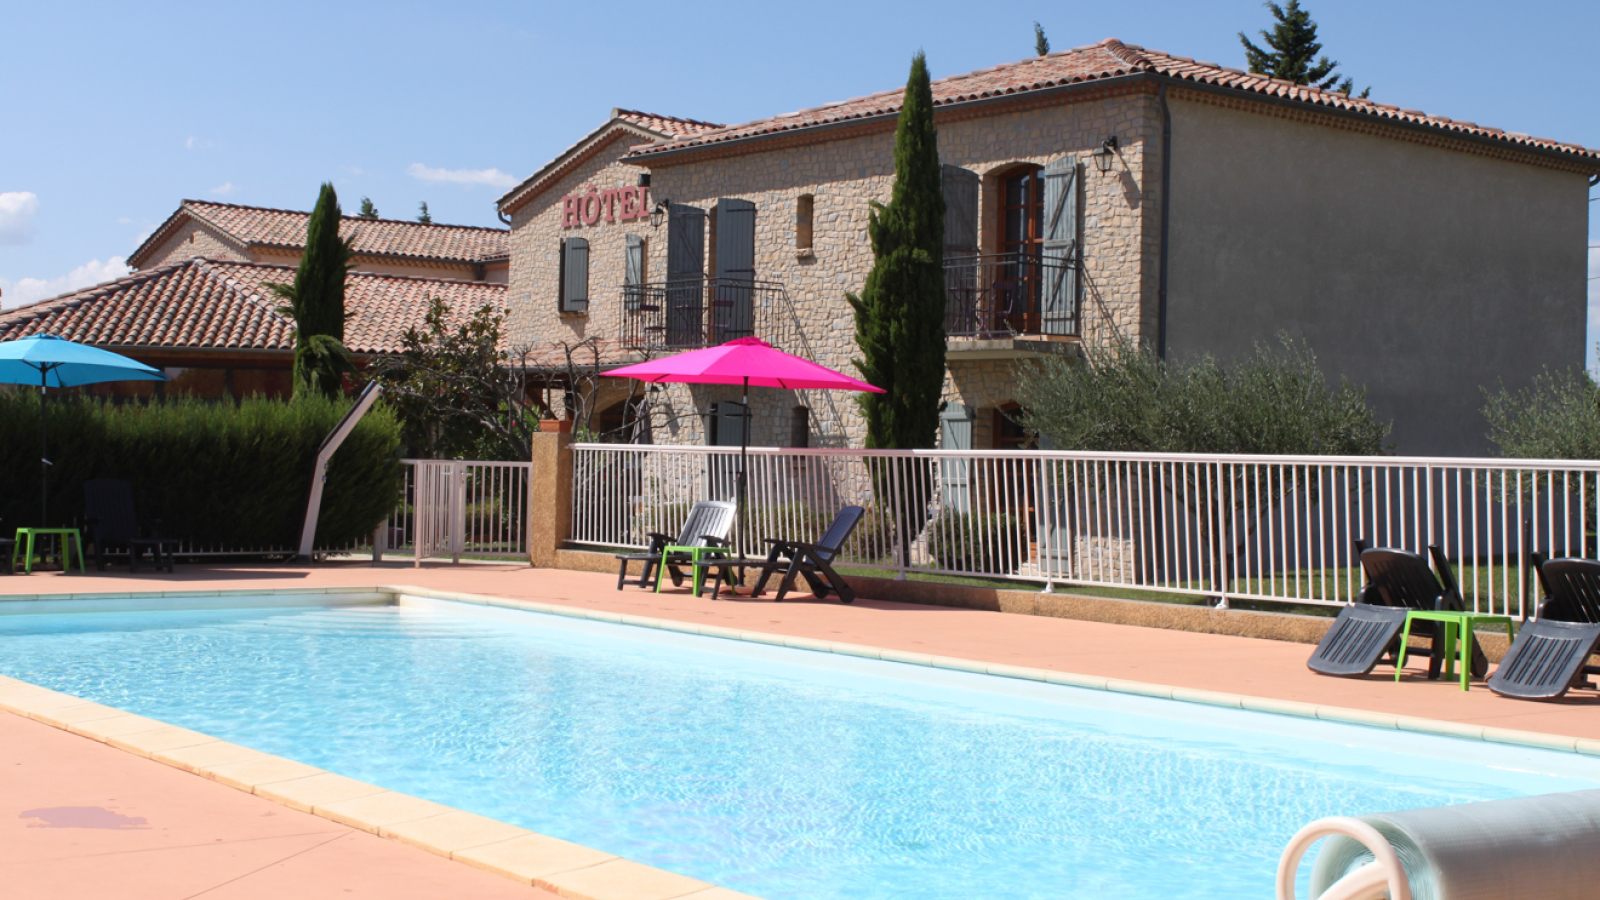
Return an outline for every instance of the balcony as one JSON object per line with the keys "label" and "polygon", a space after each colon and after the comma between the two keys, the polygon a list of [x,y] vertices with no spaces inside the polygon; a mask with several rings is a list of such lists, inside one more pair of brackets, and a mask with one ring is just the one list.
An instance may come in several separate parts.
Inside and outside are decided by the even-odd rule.
{"label": "balcony", "polygon": [[948,258],[944,262],[946,294],[946,332],[949,338],[982,341],[1008,340],[1020,336],[1072,337],[1078,335],[1079,309],[1077,268],[1074,259],[1014,253]]}
{"label": "balcony", "polygon": [[679,351],[714,346],[739,338],[756,336],[778,347],[793,347],[799,330],[782,283],[699,277],[663,282],[624,286],[621,290],[623,302],[622,343],[630,349],[646,351]]}

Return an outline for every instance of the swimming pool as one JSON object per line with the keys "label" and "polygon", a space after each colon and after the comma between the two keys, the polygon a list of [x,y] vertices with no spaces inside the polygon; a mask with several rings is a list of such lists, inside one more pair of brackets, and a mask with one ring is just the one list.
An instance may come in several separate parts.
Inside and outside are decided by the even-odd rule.
{"label": "swimming pool", "polygon": [[449,602],[415,600],[413,605],[0,616],[1,673],[772,900],[795,898],[1214,898],[1270,895],[1277,856],[1290,834],[1312,818],[1587,788],[1600,785],[1600,763],[1573,755],[1404,734]]}

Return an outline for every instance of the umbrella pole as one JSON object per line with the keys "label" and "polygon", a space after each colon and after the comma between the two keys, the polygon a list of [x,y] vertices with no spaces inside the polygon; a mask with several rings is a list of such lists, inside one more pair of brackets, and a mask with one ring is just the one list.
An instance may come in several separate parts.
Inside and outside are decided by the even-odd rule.
{"label": "umbrella pole", "polygon": [[40,525],[48,528],[47,510],[48,506],[48,471],[49,465],[47,447],[47,380],[48,366],[41,366],[40,371],[41,377],[40,392],[41,414],[41,502]]}
{"label": "umbrella pole", "polygon": [[742,556],[744,547],[743,525],[745,518],[746,486],[748,434],[750,417],[748,399],[749,378],[745,376],[743,382],[743,390],[741,408],[742,423],[741,432],[741,450],[740,469],[737,481],[736,536],[735,554]]}

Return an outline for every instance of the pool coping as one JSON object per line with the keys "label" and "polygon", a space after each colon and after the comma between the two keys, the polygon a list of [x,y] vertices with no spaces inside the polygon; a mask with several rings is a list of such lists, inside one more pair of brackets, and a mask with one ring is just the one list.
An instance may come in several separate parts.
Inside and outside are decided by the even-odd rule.
{"label": "pool coping", "polygon": [[[1,709],[319,816],[576,900],[756,900],[751,896],[506,823],[352,779],[304,764],[1,675]],[[5,596],[0,605],[44,601],[121,601],[163,598],[220,598],[271,595],[388,595],[388,602],[403,604],[406,596],[497,607],[703,636],[1279,715],[1600,757],[1600,740],[1596,740],[1110,678],[693,623],[407,585],[347,587],[68,593]]]}

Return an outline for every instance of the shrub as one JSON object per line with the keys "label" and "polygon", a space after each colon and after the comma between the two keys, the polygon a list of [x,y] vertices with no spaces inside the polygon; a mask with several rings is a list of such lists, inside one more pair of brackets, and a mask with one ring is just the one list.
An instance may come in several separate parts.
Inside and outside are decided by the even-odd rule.
{"label": "shrub", "polygon": [[1331,388],[1308,347],[1280,334],[1281,350],[1258,344],[1255,355],[1224,366],[1209,356],[1171,365],[1147,349],[1129,344],[1087,348],[1083,361],[1050,356],[1018,369],[1017,399],[1026,410],[1023,423],[1056,449],[1110,452],[1182,452],[1231,454],[1380,455],[1390,426],[1378,421],[1366,402],[1364,389],[1345,383]]}
{"label": "shrub", "polygon": [[947,510],[936,517],[930,525],[927,543],[929,552],[940,568],[960,572],[1006,573],[1014,571],[1019,565],[1019,550],[1026,537],[1019,521],[1014,515],[996,513],[969,513]]}
{"label": "shrub", "polygon": [[1503,456],[1518,458],[1584,460],[1600,459],[1600,385],[1586,372],[1574,368],[1555,372],[1547,370],[1537,377],[1529,388],[1514,394],[1502,387],[1498,394],[1484,390],[1485,402],[1483,413],[1490,426],[1488,436]]}
{"label": "shrub", "polygon": [[[50,518],[57,523],[83,520],[83,483],[100,477],[129,480],[140,517],[162,520],[165,534],[207,544],[238,547],[291,546],[298,540],[318,446],[348,408],[349,401],[307,397],[291,403],[256,398],[233,405],[190,400],[119,406],[86,396],[52,396],[49,413]],[[318,546],[338,546],[367,537],[395,508],[400,484],[399,429],[394,415],[381,403],[368,412],[331,460],[317,532]],[[35,392],[0,393],[0,515],[8,528],[39,521],[39,397]]]}

